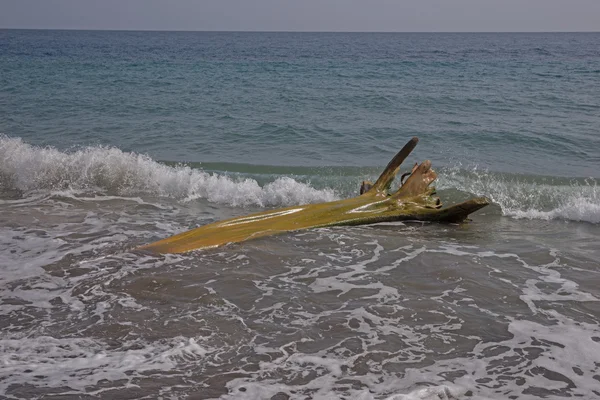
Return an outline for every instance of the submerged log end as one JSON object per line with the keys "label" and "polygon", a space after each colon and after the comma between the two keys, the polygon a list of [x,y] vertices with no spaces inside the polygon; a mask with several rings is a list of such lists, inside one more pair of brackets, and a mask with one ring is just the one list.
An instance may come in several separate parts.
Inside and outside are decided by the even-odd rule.
{"label": "submerged log end", "polygon": [[462,222],[467,219],[468,216],[478,210],[490,204],[490,201],[484,197],[478,197],[446,208],[437,210],[434,214],[432,214],[430,219],[433,221],[453,223],[457,223]]}

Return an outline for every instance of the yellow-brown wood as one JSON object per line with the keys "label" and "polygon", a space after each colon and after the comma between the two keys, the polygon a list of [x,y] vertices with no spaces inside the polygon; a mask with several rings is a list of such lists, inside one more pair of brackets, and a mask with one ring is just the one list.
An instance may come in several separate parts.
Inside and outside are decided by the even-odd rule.
{"label": "yellow-brown wood", "polygon": [[435,190],[428,186],[435,180],[437,175],[431,168],[431,163],[427,160],[414,169],[409,178],[396,192],[390,195],[388,191],[399,169],[400,165],[415,147],[419,139],[413,137],[392,160],[376,182],[370,188],[363,183],[363,188],[366,192],[357,197],[325,203],[296,206],[262,212],[242,217],[238,217],[210,224],[140,247],[139,249],[155,253],[180,253],[198,249],[215,247],[229,243],[239,242],[280,233],[305,229],[341,225],[357,225],[391,221],[412,220],[450,222],[460,222],[466,219],[469,214],[489,204],[486,198],[477,198],[443,209],[439,198],[434,196]]}

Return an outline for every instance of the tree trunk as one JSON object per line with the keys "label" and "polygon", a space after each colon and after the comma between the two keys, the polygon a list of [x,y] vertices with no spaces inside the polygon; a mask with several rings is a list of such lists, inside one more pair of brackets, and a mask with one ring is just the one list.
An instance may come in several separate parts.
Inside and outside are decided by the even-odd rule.
{"label": "tree trunk", "polygon": [[390,162],[374,184],[363,182],[361,189],[362,194],[357,197],[331,202],[290,207],[262,212],[209,224],[141,247],[138,249],[155,253],[180,253],[198,249],[213,247],[291,231],[340,225],[359,225],[383,222],[409,220],[451,222],[456,223],[464,221],[468,215],[489,204],[487,198],[476,198],[443,209],[440,199],[435,196],[435,189],[428,186],[436,179],[437,175],[431,168],[431,162],[427,161],[415,166],[406,181],[396,192],[390,194],[389,189],[402,163],[414,149],[418,141],[416,137],[410,140]]}

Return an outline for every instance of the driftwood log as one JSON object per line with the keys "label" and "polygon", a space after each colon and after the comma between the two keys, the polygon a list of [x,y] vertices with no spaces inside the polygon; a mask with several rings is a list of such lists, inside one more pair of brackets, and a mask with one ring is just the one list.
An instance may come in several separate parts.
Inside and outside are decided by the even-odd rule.
{"label": "driftwood log", "polygon": [[296,206],[266,211],[213,223],[140,247],[139,250],[155,253],[179,253],[218,246],[291,231],[314,228],[344,225],[359,225],[393,221],[412,220],[458,223],[464,221],[468,215],[489,204],[487,198],[475,198],[443,209],[440,199],[435,196],[435,189],[429,185],[436,179],[437,175],[431,168],[431,161],[425,161],[419,165],[415,164],[411,172],[403,175],[408,177],[404,183],[401,178],[401,185],[397,191],[390,193],[390,188],[403,162],[416,146],[418,139],[414,136],[394,157],[374,184],[367,181],[362,183],[359,196],[331,202]]}

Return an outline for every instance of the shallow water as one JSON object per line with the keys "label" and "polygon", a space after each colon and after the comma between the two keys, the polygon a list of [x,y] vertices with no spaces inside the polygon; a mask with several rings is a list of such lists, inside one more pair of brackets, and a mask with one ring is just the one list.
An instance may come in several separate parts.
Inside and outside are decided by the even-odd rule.
{"label": "shallow water", "polygon": [[[0,31],[0,119],[0,398],[211,399],[525,399],[600,398],[600,207],[597,93],[600,59],[592,35],[343,35],[229,34],[28,32]],[[487,196],[493,202],[464,225],[401,223],[308,230],[180,255],[150,256],[133,251],[135,247],[207,223],[268,208],[354,197],[362,179],[375,179],[395,150],[414,134],[422,139],[403,169],[430,156],[438,173],[437,192],[447,205],[475,196]],[[197,85],[203,103],[178,96]],[[471,92],[462,101],[456,76],[461,73]],[[435,87],[455,88],[458,98],[450,99]]]}
{"label": "shallow water", "polygon": [[[600,272],[597,261],[600,230],[597,225],[558,221],[516,220],[482,212],[467,226],[412,223],[321,229],[261,239],[216,250],[179,255],[151,257],[129,252],[129,248],[184,229],[197,210],[138,199],[101,199],[54,195],[31,203],[15,201],[4,202],[2,215],[3,237],[2,314],[2,358],[0,390],[10,398],[36,398],[43,394],[77,394],[79,398],[155,398],[158,392],[171,399],[189,395],[193,398],[381,398],[410,393],[407,398],[555,398],[566,396],[599,397],[598,356],[600,350],[599,305]],[[418,392],[426,386],[430,393]]]}

